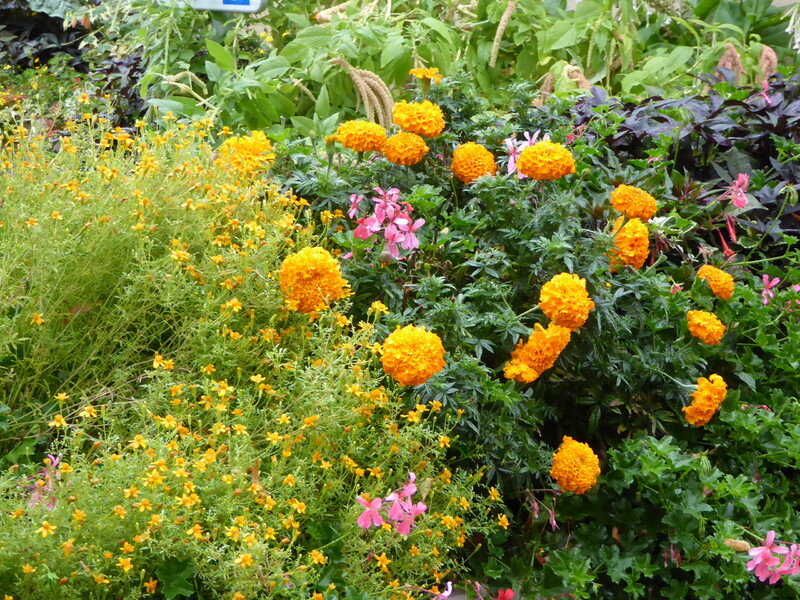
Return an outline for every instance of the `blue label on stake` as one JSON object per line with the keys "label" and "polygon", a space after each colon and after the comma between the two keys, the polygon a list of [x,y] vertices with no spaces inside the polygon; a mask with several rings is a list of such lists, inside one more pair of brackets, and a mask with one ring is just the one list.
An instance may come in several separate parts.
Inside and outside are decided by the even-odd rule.
{"label": "blue label on stake", "polygon": [[224,5],[237,6],[249,6],[250,4],[250,0],[222,0],[222,4]]}

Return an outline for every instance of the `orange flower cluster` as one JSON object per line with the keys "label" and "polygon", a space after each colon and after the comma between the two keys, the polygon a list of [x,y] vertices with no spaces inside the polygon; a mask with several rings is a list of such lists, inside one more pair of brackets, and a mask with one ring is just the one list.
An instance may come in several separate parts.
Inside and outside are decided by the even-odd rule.
{"label": "orange flower cluster", "polygon": [[614,239],[614,247],[610,254],[610,261],[613,271],[616,264],[628,265],[638,270],[643,266],[649,252],[649,233],[647,228],[641,220],[637,218],[630,219],[623,227],[622,223],[625,217],[619,217],[615,223],[613,231]]}
{"label": "orange flower cluster", "polygon": [[569,436],[564,436],[562,442],[553,458],[550,474],[562,490],[581,495],[585,493],[594,486],[600,473],[599,458],[587,444],[575,440]]}
{"label": "orange flower cluster", "polygon": [[283,260],[279,273],[280,286],[288,308],[307,314],[327,308],[333,301],[347,297],[350,293],[347,281],[343,278],[337,261],[328,251],[320,247],[307,247]]}
{"label": "orange flower cluster", "polygon": [[266,168],[275,161],[276,155],[272,150],[271,144],[264,133],[260,131],[252,131],[250,136],[237,136],[229,138],[220,146],[215,164],[226,169],[232,169],[244,175],[249,175]]}
{"label": "orange flower cluster", "polygon": [[639,188],[623,184],[614,189],[611,194],[611,202],[613,206],[618,212],[622,213],[630,219],[636,218],[644,221],[648,221],[655,215],[657,208],[655,198],[645,191]]}
{"label": "orange flower cluster", "polygon": [[386,159],[396,164],[404,166],[409,166],[418,163],[430,149],[422,138],[414,133],[404,132],[392,136],[387,139],[383,149],[384,155]]}
{"label": "orange flower cluster", "polygon": [[347,148],[359,152],[371,151],[378,152],[382,151],[386,140],[386,131],[381,125],[367,121],[361,120],[351,120],[340,124],[334,138],[340,142]]}
{"label": "orange flower cluster", "polygon": [[387,337],[381,348],[381,361],[385,372],[390,375],[401,385],[421,385],[445,366],[443,345],[439,336],[423,327],[417,327],[413,325],[408,325],[402,328],[399,327]]}
{"label": "orange flower cluster", "polygon": [[687,312],[688,328],[692,336],[709,345],[718,345],[726,329],[720,320],[715,314],[704,311],[691,310]]}
{"label": "orange flower cluster", "polygon": [[586,291],[586,280],[575,274],[562,273],[555,276],[542,287],[540,294],[540,307],[546,316],[552,320],[554,324],[574,330],[584,325],[589,316],[589,312],[596,306]]}
{"label": "orange flower cluster", "polygon": [[485,175],[495,175],[497,168],[493,154],[483,146],[476,143],[470,142],[459,146],[455,149],[451,166],[452,171],[464,184],[468,185],[473,181]]}
{"label": "orange flower cluster", "polygon": [[717,297],[724,300],[728,300],[732,297],[734,288],[734,280],[731,275],[717,268],[710,265],[703,265],[698,271],[698,277],[707,280],[713,294]]}
{"label": "orange flower cluster", "polygon": [[517,168],[519,172],[535,180],[555,180],[575,172],[575,163],[571,152],[560,144],[547,140],[543,140],[526,148],[521,153],[517,162]]}
{"label": "orange flower cluster", "polygon": [[439,72],[439,68],[414,68],[409,71],[409,75],[416,77],[418,79],[434,81],[432,82],[438,85],[441,81],[443,76]]}
{"label": "orange flower cluster", "polygon": [[695,426],[703,426],[709,422],[720,406],[725,399],[727,391],[727,385],[720,375],[713,374],[708,378],[702,377],[698,379],[698,385],[696,390],[692,395],[693,399],[691,405],[682,409],[685,414],[686,421]]}
{"label": "orange flower cluster", "polygon": [[393,113],[393,122],[408,132],[415,133],[430,138],[435,138],[439,136],[445,127],[444,117],[441,108],[432,102],[426,100],[420,103],[410,103],[402,101],[394,106]]}
{"label": "orange flower cluster", "polygon": [[570,329],[550,322],[546,330],[537,322],[533,333],[525,344],[520,340],[512,353],[511,360],[505,364],[504,374],[507,378],[523,383],[532,383],[546,370],[552,367],[559,355],[569,343],[571,334]]}

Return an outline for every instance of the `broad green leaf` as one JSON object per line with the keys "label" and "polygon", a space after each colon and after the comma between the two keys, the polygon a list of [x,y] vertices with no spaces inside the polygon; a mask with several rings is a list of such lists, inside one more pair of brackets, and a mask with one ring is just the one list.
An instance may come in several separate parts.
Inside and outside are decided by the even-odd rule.
{"label": "broad green leaf", "polygon": [[387,41],[381,54],[380,65],[383,70],[389,63],[398,59],[403,53],[405,49],[405,40],[399,35],[393,36]]}
{"label": "broad green leaf", "polygon": [[436,31],[438,33],[450,43],[452,44],[451,32],[448,26],[443,22],[431,17],[427,17],[423,19],[422,18],[421,23]]}
{"label": "broad green leaf", "polygon": [[218,66],[225,71],[231,71],[235,70],[235,60],[232,54],[220,44],[210,39],[209,38],[206,42],[208,50]]}
{"label": "broad green leaf", "polygon": [[290,69],[290,63],[284,56],[275,56],[266,60],[256,69],[256,73],[263,79],[271,79],[281,77]]}

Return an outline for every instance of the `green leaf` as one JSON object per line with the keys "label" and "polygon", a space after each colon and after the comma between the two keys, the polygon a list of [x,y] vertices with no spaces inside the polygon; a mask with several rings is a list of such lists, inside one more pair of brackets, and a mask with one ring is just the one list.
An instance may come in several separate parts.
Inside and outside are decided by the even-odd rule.
{"label": "green leaf", "polygon": [[218,67],[225,71],[231,71],[235,70],[235,60],[232,54],[220,44],[210,39],[207,39],[206,44],[209,52],[214,59]]}
{"label": "green leaf", "polygon": [[272,79],[282,77],[290,68],[290,63],[284,56],[274,56],[267,59],[260,64],[256,70],[257,75],[263,79]]}
{"label": "green leaf", "polygon": [[179,596],[189,596],[195,592],[194,586],[189,580],[195,574],[195,566],[189,561],[181,561],[174,558],[170,558],[157,569],[156,574],[159,580],[163,585],[161,592],[167,600],[172,600]]}
{"label": "green leaf", "polygon": [[326,118],[330,113],[331,108],[327,86],[323,85],[317,97],[317,100],[315,104],[315,113],[321,118]]}
{"label": "green leaf", "polygon": [[206,73],[210,81],[215,82],[219,82],[223,72],[217,64],[213,62],[209,61],[205,61]]}
{"label": "green leaf", "polygon": [[395,35],[388,40],[381,54],[380,65],[382,69],[390,63],[398,59],[403,53],[405,49],[405,42],[401,35]]}
{"label": "green leaf", "polygon": [[448,26],[443,22],[431,17],[427,17],[423,19],[422,18],[421,23],[436,31],[438,33],[450,43],[452,44],[452,39],[450,30]]}
{"label": "green leaf", "polygon": [[300,135],[307,136],[314,128],[314,121],[308,117],[298,116],[294,116],[290,119],[294,127]]}

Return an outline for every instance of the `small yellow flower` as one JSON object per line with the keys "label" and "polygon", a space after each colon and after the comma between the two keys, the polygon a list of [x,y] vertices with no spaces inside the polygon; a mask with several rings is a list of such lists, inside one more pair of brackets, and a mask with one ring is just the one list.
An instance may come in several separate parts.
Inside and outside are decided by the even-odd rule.
{"label": "small yellow flower", "polygon": [[48,521],[44,521],[39,529],[36,530],[36,532],[41,534],[42,538],[46,538],[49,535],[53,535],[57,527],[52,525]]}
{"label": "small yellow flower", "polygon": [[149,594],[153,594],[156,592],[158,581],[151,576],[149,581],[143,584],[145,589]]}
{"label": "small yellow flower", "polygon": [[498,513],[498,525],[501,527],[505,530],[507,530],[509,525],[509,521],[505,514],[500,513],[499,515]]}
{"label": "small yellow flower", "polygon": [[53,419],[47,424],[51,427],[61,428],[62,427],[67,427],[68,425],[63,416],[58,414],[53,417]]}
{"label": "small yellow flower", "polygon": [[134,568],[130,558],[119,558],[116,564],[120,568],[126,573]]}
{"label": "small yellow flower", "polygon": [[247,553],[243,554],[234,559],[234,564],[244,568],[251,566],[254,562],[252,554]]}
{"label": "small yellow flower", "polygon": [[96,418],[98,415],[96,408],[90,405],[88,405],[79,412],[79,416],[85,419]]}
{"label": "small yellow flower", "polygon": [[42,325],[45,321],[41,313],[33,313],[32,317],[31,324],[40,325]]}
{"label": "small yellow flower", "polygon": [[65,393],[61,392],[61,393],[56,394],[55,393],[54,398],[60,402],[62,402],[68,399],[70,397]]}
{"label": "small yellow flower", "polygon": [[32,567],[30,564],[26,564],[22,566],[22,571],[27,574],[36,572],[36,568]]}

